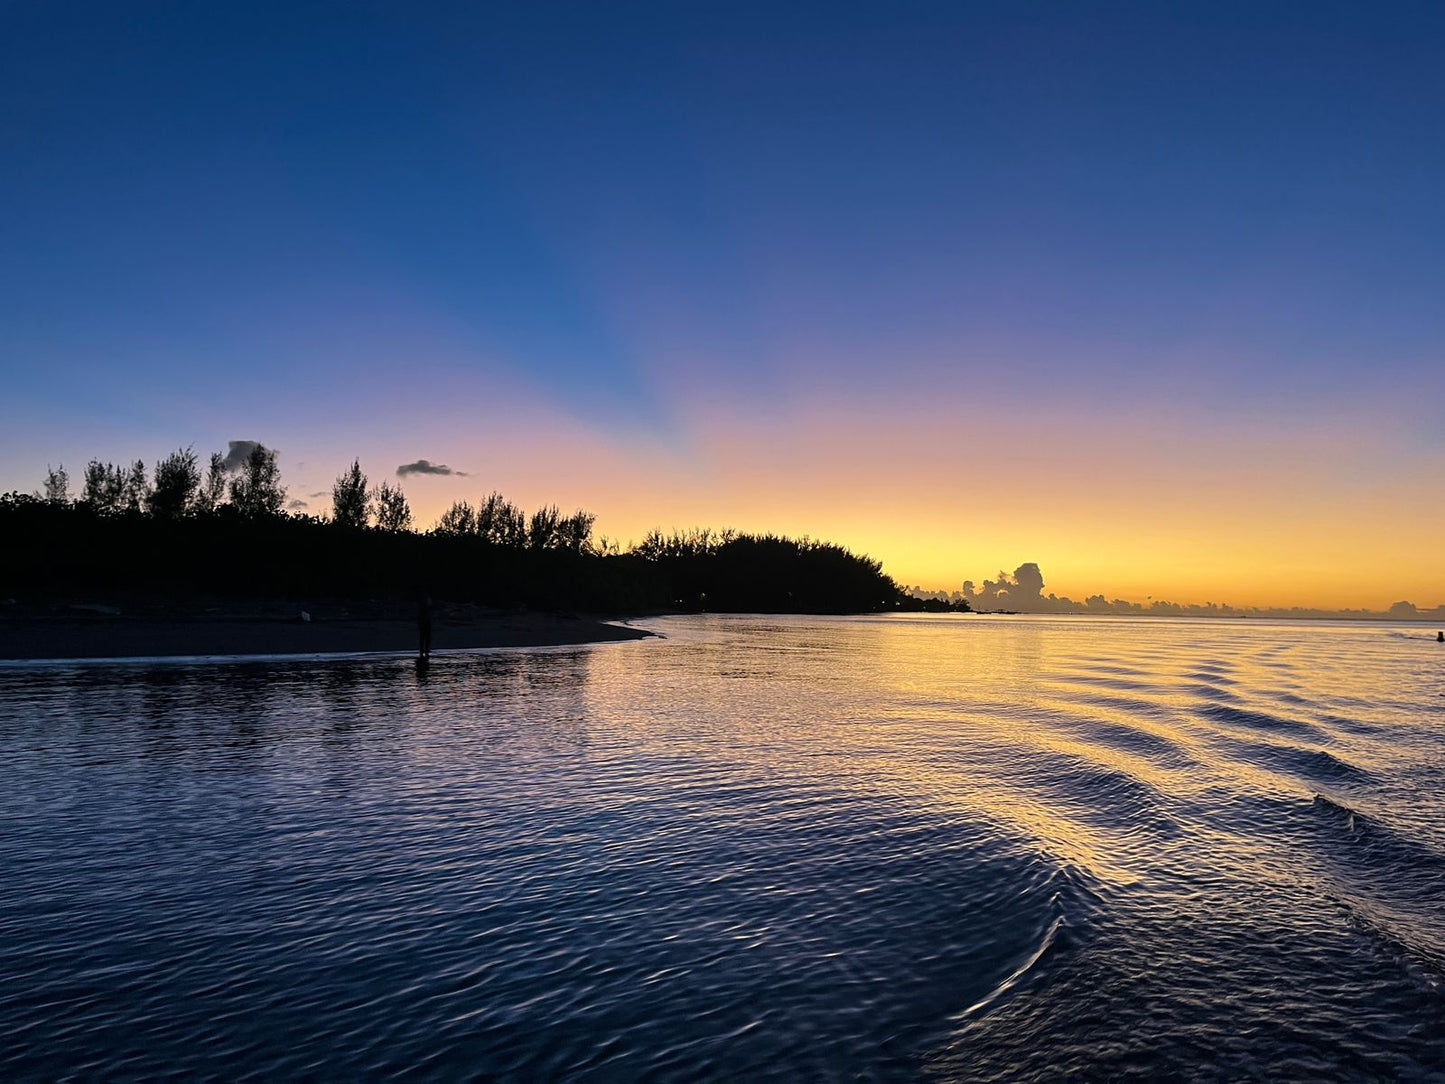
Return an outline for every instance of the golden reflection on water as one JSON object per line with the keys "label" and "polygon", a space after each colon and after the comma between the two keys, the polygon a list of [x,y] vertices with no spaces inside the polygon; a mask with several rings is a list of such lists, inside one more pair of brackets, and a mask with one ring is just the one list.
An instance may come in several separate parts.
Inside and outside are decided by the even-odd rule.
{"label": "golden reflection on water", "polygon": [[[799,755],[827,758],[827,769],[863,793],[902,795],[930,809],[985,820],[1000,832],[1024,839],[1102,882],[1124,886],[1140,880],[1162,846],[1181,849],[1212,833],[1240,793],[1307,801],[1326,784],[1249,755],[1254,752],[1333,750],[1367,769],[1372,765],[1368,744],[1318,718],[1321,704],[1368,727],[1375,716],[1394,721],[1385,671],[1358,663],[1399,663],[1399,643],[1385,626],[1150,619],[933,615],[866,619],[698,618],[660,620],[670,652],[687,651],[688,686],[657,688],[647,704],[617,705],[607,691],[634,687],[656,645],[642,643],[595,655],[589,686],[590,714],[623,719],[643,733],[674,726],[698,739],[718,701],[733,705],[724,741],[783,766]],[[1280,733],[1200,716],[1215,704],[1241,704],[1281,726]],[[1102,823],[1096,803],[1099,789],[1126,793],[1129,813],[1116,824]]]}

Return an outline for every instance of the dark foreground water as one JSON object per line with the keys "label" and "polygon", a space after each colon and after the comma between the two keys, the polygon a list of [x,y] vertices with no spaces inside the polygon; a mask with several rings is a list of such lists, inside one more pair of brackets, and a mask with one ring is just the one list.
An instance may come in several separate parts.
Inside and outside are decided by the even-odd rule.
{"label": "dark foreground water", "polygon": [[1425,628],[1244,622],[934,617],[926,619],[662,619],[667,641],[438,657],[424,676],[404,659],[0,667],[0,1078],[199,1078],[825,1079],[946,1078],[1439,1079],[1445,1072],[1445,650]]}

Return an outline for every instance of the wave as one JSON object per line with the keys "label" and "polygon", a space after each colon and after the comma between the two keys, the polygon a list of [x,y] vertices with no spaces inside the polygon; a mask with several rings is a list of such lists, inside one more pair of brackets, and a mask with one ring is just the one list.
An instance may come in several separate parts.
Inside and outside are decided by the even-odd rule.
{"label": "wave", "polygon": [[1328,853],[1348,858],[1355,871],[1381,887],[1396,891],[1404,890],[1437,903],[1445,899],[1445,854],[1428,843],[1415,839],[1373,815],[1368,816],[1339,798],[1316,792],[1311,806],[1319,825],[1335,830],[1325,838],[1331,843]]}
{"label": "wave", "polygon": [[1438,978],[1445,979],[1445,916],[1441,912],[1441,901],[1445,899],[1445,853],[1356,808],[1337,797],[1316,792],[1310,806],[1316,833],[1313,841],[1328,874],[1328,890],[1371,930],[1435,971]]}
{"label": "wave", "polygon": [[1196,709],[1198,714],[1212,721],[1226,724],[1230,726],[1288,734],[1317,741],[1324,740],[1327,736],[1320,728],[1313,724],[1264,711],[1242,708],[1227,704],[1209,704]]}
{"label": "wave", "polygon": [[1054,947],[1065,924],[1065,917],[1060,913],[1052,921],[1042,935],[1033,951],[998,985],[991,990],[982,998],[953,1018],[955,1024],[966,1024],[969,1019],[985,1012],[1017,987]]}
{"label": "wave", "polygon": [[1234,734],[1219,734],[1211,741],[1214,748],[1227,750],[1233,759],[1252,768],[1259,768],[1297,778],[1313,784],[1366,785],[1375,779],[1371,771],[1349,762],[1327,750],[1265,740]]}
{"label": "wave", "polygon": [[[1181,740],[1167,730],[1167,724],[1152,722],[1148,725],[1120,722],[1089,714],[1054,712],[1051,719],[1054,723],[1065,727],[1093,745],[1115,750],[1143,759],[1161,768],[1182,768],[1197,764],[1197,760]],[[1112,698],[1105,698],[1106,706],[1118,706]],[[1088,699],[1090,705],[1098,704],[1098,700]]]}

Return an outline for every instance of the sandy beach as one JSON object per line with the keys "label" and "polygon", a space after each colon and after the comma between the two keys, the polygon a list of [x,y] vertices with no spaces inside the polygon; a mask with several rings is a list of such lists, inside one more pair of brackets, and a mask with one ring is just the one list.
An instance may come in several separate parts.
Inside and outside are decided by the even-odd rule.
{"label": "sandy beach", "polygon": [[[141,607],[136,610],[103,604],[76,604],[39,611],[9,607],[0,619],[0,659],[17,660],[297,654],[415,651],[418,643],[417,623],[404,607],[380,605],[303,607],[289,604],[268,603],[239,607]],[[438,606],[431,640],[433,650],[545,646],[641,639],[652,634],[595,618],[528,612],[496,612],[474,606]]]}

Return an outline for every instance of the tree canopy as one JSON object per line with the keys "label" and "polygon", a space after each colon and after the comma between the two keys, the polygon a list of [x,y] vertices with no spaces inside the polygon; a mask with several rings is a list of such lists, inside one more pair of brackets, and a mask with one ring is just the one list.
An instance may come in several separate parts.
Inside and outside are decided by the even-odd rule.
{"label": "tree canopy", "polygon": [[564,515],[554,503],[528,513],[495,491],[477,502],[454,502],[430,531],[414,531],[411,508],[401,486],[385,479],[373,487],[357,459],[334,480],[330,518],[287,512],[278,452],[258,442],[234,442],[229,454],[211,454],[204,477],[195,451],[181,448],[157,463],[151,480],[139,459],[128,466],[90,461],[81,497],[71,501],[64,467],[49,470],[40,494],[0,497],[0,590],[12,596],[42,589],[354,596],[413,592],[422,584],[439,596],[499,606],[523,605],[601,611],[859,612],[910,606],[878,562],[828,542],[702,528],[665,534],[657,529],[629,548],[592,537],[597,516],[582,509]]}

